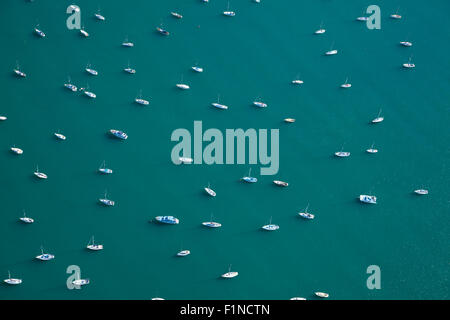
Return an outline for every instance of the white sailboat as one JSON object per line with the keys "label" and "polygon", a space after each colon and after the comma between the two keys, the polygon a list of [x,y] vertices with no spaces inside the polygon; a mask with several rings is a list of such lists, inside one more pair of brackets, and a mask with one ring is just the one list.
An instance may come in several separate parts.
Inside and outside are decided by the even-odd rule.
{"label": "white sailboat", "polygon": [[333,49],[334,45],[334,41],[332,45],[330,48],[331,49],[324,54],[327,55],[335,55],[339,52],[337,51],[339,50]]}
{"label": "white sailboat", "polygon": [[31,218],[26,216],[26,214],[24,210],[23,213],[24,214],[23,217],[18,218],[23,222],[29,224],[34,223],[34,219]]}
{"label": "white sailboat", "polygon": [[328,298],[329,296],[329,294],[328,293],[320,292],[315,292],[315,295],[321,298]]}
{"label": "white sailboat", "polygon": [[379,152],[377,151],[379,150],[372,148],[374,147],[374,143],[373,142],[370,148],[365,151],[372,154]]}
{"label": "white sailboat", "polygon": [[186,90],[190,89],[189,85],[188,85],[184,83],[183,82],[183,74],[181,77],[181,83],[176,84],[176,87],[180,88],[178,89]]}
{"label": "white sailboat", "polygon": [[314,34],[320,35],[318,34],[324,34],[326,31],[327,30],[323,28],[323,22],[321,22],[319,29],[314,32]]}
{"label": "white sailboat", "polygon": [[15,145],[9,149],[11,150],[11,151],[16,154],[19,155],[23,154],[23,150],[19,148],[18,149]]}
{"label": "white sailboat", "polygon": [[37,165],[36,168],[36,172],[35,170],[34,175],[40,179],[47,179],[48,177],[45,173],[39,172],[39,169]]}
{"label": "white sailboat", "polygon": [[411,62],[412,57],[410,57],[407,63],[404,63],[403,66],[405,68],[415,68],[415,64]]}
{"label": "white sailboat", "polygon": [[345,81],[345,83],[340,85],[341,88],[350,88],[352,86],[349,82],[348,84],[348,76]]}
{"label": "white sailboat", "polygon": [[216,195],[216,192],[210,188],[210,184],[208,182],[208,187],[206,187],[203,189],[207,192],[206,193],[213,197],[217,196]]}
{"label": "white sailboat", "polygon": [[229,271],[221,275],[222,278],[224,278],[228,279],[233,278],[239,275],[239,273],[235,271],[231,271],[231,265],[230,263],[228,270]]}
{"label": "white sailboat", "polygon": [[140,90],[138,97],[135,98],[135,102],[141,105],[149,105],[149,101],[144,99],[142,99],[142,90]]}
{"label": "white sailboat", "polygon": [[279,229],[279,226],[275,224],[272,224],[272,218],[271,216],[269,223],[269,224],[262,226],[262,230],[263,229],[267,231],[275,231]]}
{"label": "white sailboat", "polygon": [[233,17],[235,16],[235,12],[234,11],[230,11],[230,3],[228,0],[227,9],[227,10],[222,13],[226,16]]}
{"label": "white sailboat", "polygon": [[36,259],[43,261],[47,261],[52,260],[56,257],[52,254],[46,253],[45,254],[43,248],[41,245],[41,254],[37,256],[36,255]]}
{"label": "white sailboat", "polygon": [[106,206],[113,206],[115,205],[115,201],[108,199],[107,198],[107,191],[105,191],[105,193],[104,198],[100,198],[99,201],[101,203],[105,205]]}
{"label": "white sailboat", "polygon": [[218,103],[212,103],[212,106],[216,107],[216,108],[225,110],[228,109],[228,106],[224,105],[219,103],[220,99],[220,95],[218,95],[217,102]]}
{"label": "white sailboat", "polygon": [[102,164],[98,170],[100,173],[107,174],[112,174],[113,172],[113,170],[108,168],[106,168],[106,163],[105,159],[102,163]]}
{"label": "white sailboat", "polygon": [[101,244],[95,244],[94,236],[92,236],[86,248],[90,250],[95,251],[103,250],[103,245]]}
{"label": "white sailboat", "polygon": [[382,111],[381,107],[379,111],[379,112],[376,118],[372,120],[372,123],[379,123],[383,121],[384,119],[385,118],[380,116]]}
{"label": "white sailboat", "polygon": [[21,77],[25,78],[26,76],[26,74],[20,70],[20,67],[18,62],[16,60],[16,68],[14,69],[13,70],[15,74]]}
{"label": "white sailboat", "polygon": [[11,277],[10,271],[8,271],[8,278],[3,280],[5,283],[11,285],[17,285],[22,283],[22,279],[12,278]]}
{"label": "white sailboat", "polygon": [[211,216],[210,221],[204,222],[202,222],[202,225],[210,228],[218,228],[222,226],[221,223],[213,221],[213,216],[211,213]]}
{"label": "white sailboat", "polygon": [[340,157],[348,157],[350,156],[350,152],[345,152],[343,151],[344,145],[343,145],[340,151],[336,152],[335,151],[335,156]]}

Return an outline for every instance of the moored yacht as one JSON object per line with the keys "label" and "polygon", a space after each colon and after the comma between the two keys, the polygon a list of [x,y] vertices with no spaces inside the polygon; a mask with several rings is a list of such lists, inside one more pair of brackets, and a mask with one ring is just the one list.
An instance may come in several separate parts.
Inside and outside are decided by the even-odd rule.
{"label": "moored yacht", "polygon": [[130,63],[129,62],[127,68],[124,69],[124,71],[130,74],[135,74],[136,72],[136,70],[130,67]]}
{"label": "moored yacht", "polygon": [[335,152],[335,156],[340,157],[348,157],[350,156],[350,152],[346,152],[342,151],[342,148],[341,151]]}
{"label": "moored yacht", "polygon": [[218,228],[222,226],[221,223],[215,222],[213,220],[213,215],[211,215],[211,217],[210,221],[204,222],[202,222],[202,225],[210,228]]}
{"label": "moored yacht", "polygon": [[68,77],[68,82],[64,84],[64,87],[67,88],[73,92],[76,92],[77,91],[77,87],[71,83],[71,79],[72,78]]}
{"label": "moored yacht", "polygon": [[251,169],[250,167],[248,176],[245,176],[241,179],[245,182],[251,183],[255,183],[257,182],[257,178],[255,177],[251,177]]}
{"label": "moored yacht", "polygon": [[197,66],[193,66],[192,69],[193,70],[196,72],[201,73],[203,72],[203,68]]}
{"label": "moored yacht", "polygon": [[115,137],[120,139],[125,140],[129,137],[128,136],[126,133],[119,130],[114,129],[110,129],[109,132]]}
{"label": "moored yacht", "polygon": [[413,63],[411,63],[411,56],[406,64],[405,62],[403,65],[404,68],[415,68],[415,64]]}
{"label": "moored yacht", "polygon": [[375,204],[377,203],[377,199],[376,196],[366,195],[360,195],[359,198],[360,201],[364,203]]}
{"label": "moored yacht", "polygon": [[84,90],[84,94],[90,98],[96,98],[96,94],[92,92]]}
{"label": "moored yacht", "polygon": [[0,121],[4,121],[8,119],[7,118],[6,116],[1,116],[0,114]]}
{"label": "moored yacht", "polygon": [[38,28],[39,24],[35,29],[34,27],[34,32],[40,37],[44,38],[46,36],[44,32],[39,29]]}
{"label": "moored yacht", "polygon": [[36,259],[43,261],[48,261],[53,259],[56,257],[52,254],[46,253],[45,254],[43,248],[41,245],[41,254],[37,256],[36,255]]}
{"label": "moored yacht", "polygon": [[314,214],[312,214],[308,212],[309,204],[308,204],[306,208],[305,208],[303,212],[300,212],[298,213],[300,217],[311,220],[315,218]]}
{"label": "moored yacht", "polygon": [[177,255],[177,256],[182,257],[189,255],[191,253],[190,250],[182,250],[178,252]]}
{"label": "moored yacht", "polygon": [[357,17],[356,20],[359,21],[368,21],[369,18],[365,16],[359,16],[361,17]]}
{"label": "moored yacht", "polygon": [[412,46],[412,42],[406,41],[401,41],[400,43],[401,45],[406,47],[410,47]]}
{"label": "moored yacht", "polygon": [[178,89],[186,90],[190,89],[189,85],[181,83],[180,84],[176,84],[176,87],[180,88]]}
{"label": "moored yacht", "polygon": [[179,219],[172,216],[158,216],[154,219],[158,222],[166,224],[179,224]]}
{"label": "moored yacht", "polygon": [[19,155],[23,154],[23,150],[14,146],[10,148],[11,151],[16,154]]}
{"label": "moored yacht", "polygon": [[184,17],[180,14],[176,12],[171,12],[171,15],[176,18],[181,19]]}
{"label": "moored yacht", "polygon": [[115,205],[115,201],[108,199],[107,198],[107,193],[105,190],[104,198],[100,198],[99,201],[101,203],[106,206],[113,206]]}
{"label": "moored yacht", "polygon": [[73,279],[72,284],[80,286],[86,285],[90,283],[90,280],[88,279],[76,279],[78,280],[74,280]]}
{"label": "moored yacht", "polygon": [[104,16],[100,13],[100,8],[97,12],[97,13],[94,14],[95,18],[99,20],[104,21],[106,20]]}
{"label": "moored yacht", "polygon": [[29,224],[34,223],[34,219],[31,218],[26,216],[26,215],[25,211],[22,212],[24,213],[23,217],[18,218],[23,222]]}
{"label": "moored yacht", "polygon": [[124,41],[123,43],[122,41],[122,46],[127,47],[134,47],[134,43],[129,41],[127,36],[125,40]]}
{"label": "moored yacht", "polygon": [[290,298],[290,300],[308,300],[306,298],[300,297],[294,297]]}
{"label": "moored yacht", "polygon": [[288,185],[288,183],[283,181],[275,180],[274,179],[273,183],[278,186],[285,187],[289,186]]}
{"label": "moored yacht", "polygon": [[263,229],[267,231],[275,231],[279,229],[279,226],[275,224],[272,224],[272,218],[271,216],[269,223],[269,224],[262,226],[262,230]]}
{"label": "moored yacht", "polygon": [[223,15],[231,17],[234,17],[235,16],[235,12],[234,11],[230,11],[230,4],[228,1],[227,10],[223,12]]}
{"label": "moored yacht", "polygon": [[418,189],[414,191],[416,194],[421,195],[426,195],[430,192],[428,190],[424,189]]}
{"label": "moored yacht", "polygon": [[254,105],[260,108],[266,108],[267,106],[267,104],[263,102],[259,101],[254,101],[253,104]]}
{"label": "moored yacht", "polygon": [[212,103],[212,106],[216,107],[216,108],[225,110],[228,109],[228,106],[224,105],[219,103],[220,97],[220,96],[219,94],[217,101],[217,103]]}
{"label": "moored yacht", "polygon": [[191,164],[193,161],[193,159],[188,157],[179,157],[179,159],[180,163],[185,164]]}
{"label": "moored yacht", "polygon": [[372,154],[379,152],[378,151],[378,150],[374,148],[373,149],[374,145],[373,143],[370,148],[365,151]]}
{"label": "moored yacht", "polygon": [[80,29],[80,34],[85,37],[89,37],[89,33],[83,28]]}
{"label": "moored yacht", "polygon": [[160,27],[158,27],[156,28],[157,32],[158,32],[163,35],[168,36],[170,33],[166,30]]}
{"label": "moored yacht", "polygon": [[378,123],[383,121],[384,119],[385,118],[380,116],[381,114],[382,109],[380,109],[378,114],[376,118],[371,121],[373,123]]}
{"label": "moored yacht", "polygon": [[26,75],[26,74],[20,70],[20,67],[18,62],[16,62],[16,68],[14,69],[13,70],[15,74],[21,77],[24,77],[25,79]]}
{"label": "moored yacht", "polygon": [[215,197],[216,196],[216,192],[210,188],[210,184],[208,182],[208,187],[205,187],[204,189],[208,195],[213,196],[211,197]]}
{"label": "moored yacht", "polygon": [[235,271],[231,271],[231,264],[228,269],[228,272],[225,273],[221,275],[222,278],[226,278],[228,279],[233,278],[237,276],[238,276],[239,273]]}
{"label": "moored yacht", "polygon": [[85,69],[85,71],[92,75],[96,76],[98,75],[98,71],[94,69],[92,69],[90,64],[89,63]]}
{"label": "moored yacht", "polygon": [[5,283],[11,285],[17,285],[22,283],[22,279],[12,278],[11,279],[11,275],[9,271],[8,272],[8,278],[3,280]]}
{"label": "moored yacht", "polygon": [[320,25],[319,29],[314,32],[314,34],[323,34],[327,31],[323,28],[323,21]]}
{"label": "moored yacht", "polygon": [[321,298],[328,298],[329,296],[329,294],[328,293],[320,292],[315,292],[315,295]]}
{"label": "moored yacht", "polygon": [[87,246],[85,247],[90,250],[95,251],[103,250],[103,245],[101,244],[95,244],[94,236],[92,236]]}
{"label": "moored yacht", "polygon": [[149,101],[141,98],[137,98],[136,97],[135,102],[142,105],[149,105]]}
{"label": "moored yacht", "polygon": [[328,51],[324,54],[329,55],[334,55],[338,53],[338,50],[334,50],[336,49]]}
{"label": "moored yacht", "polygon": [[288,123],[294,123],[296,120],[293,118],[285,118],[284,121]]}
{"label": "moored yacht", "polygon": [[106,174],[112,174],[113,172],[113,170],[108,168],[106,168],[106,161],[103,161],[103,162],[99,169],[97,170],[101,173]]}
{"label": "moored yacht", "polygon": [[45,173],[39,172],[39,169],[37,165],[36,170],[34,173],[35,176],[41,179],[47,179],[48,177]]}
{"label": "moored yacht", "polygon": [[346,78],[345,83],[340,85],[341,88],[350,88],[352,86],[349,82],[348,84],[348,78]]}
{"label": "moored yacht", "polygon": [[60,140],[66,140],[66,136],[65,136],[62,134],[58,132],[56,133],[54,133],[55,137]]}

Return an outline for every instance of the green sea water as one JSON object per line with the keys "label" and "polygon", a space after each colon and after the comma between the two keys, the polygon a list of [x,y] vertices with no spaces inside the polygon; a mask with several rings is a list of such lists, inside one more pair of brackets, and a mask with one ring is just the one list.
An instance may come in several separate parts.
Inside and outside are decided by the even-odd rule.
{"label": "green sea water", "polygon": [[[330,292],[330,299],[449,299],[449,287],[450,75],[448,15],[450,4],[447,0],[421,1],[315,1],[231,0],[229,8],[237,13],[232,19],[221,14],[227,7],[226,0],[212,0],[207,4],[194,0],[76,1],[89,38],[82,38],[77,30],[66,29],[66,8],[72,1],[40,0],[31,1],[7,0],[1,2],[0,113],[9,119],[0,123],[0,279],[6,278],[8,270],[24,282],[19,286],[0,285],[0,299],[148,299],[157,296],[169,299],[288,299],[294,296],[311,298],[314,291]],[[259,176],[259,166],[254,165],[252,173],[259,179],[257,184],[244,184],[238,180],[248,172],[249,165],[195,165],[175,166],[170,160],[172,131],[178,128],[193,130],[193,120],[202,120],[204,128],[280,129],[280,169],[276,176]],[[381,30],[369,30],[364,23],[355,21],[371,3],[381,7]],[[82,278],[89,278],[92,283],[80,290],[67,290],[68,265],[79,265]],[[366,268],[377,264],[381,270],[381,290],[368,290]],[[98,97],[92,100],[64,88],[68,75],[79,88],[87,85]],[[180,219],[180,225],[166,226],[148,222],[157,215],[174,215]],[[106,133],[112,128],[124,130],[130,137],[125,142],[112,139]],[[355,199],[360,194],[376,194],[378,205],[363,205]],[[84,249],[92,235],[106,248],[98,253]],[[48,263],[35,260],[41,246],[57,257]],[[218,229],[207,229],[200,224],[212,215],[224,226]],[[101,207],[97,201],[105,192],[117,203],[114,208]],[[219,279],[231,263],[240,276],[231,280]],[[308,205],[316,219],[307,222],[296,214]],[[259,228],[270,220],[281,226],[277,232],[264,232]],[[103,177],[96,172],[104,159],[114,173]],[[132,102],[140,90],[151,106],[142,107]],[[27,78],[18,78],[11,72],[18,60]],[[343,146],[352,156],[339,160],[332,155]],[[50,177],[40,182],[33,175],[36,165]],[[210,182],[218,197],[209,199],[202,189]],[[31,226],[19,222],[23,210],[36,221]],[[162,23],[171,33],[168,38],[157,34],[154,28]],[[227,112],[210,107],[219,94]],[[258,96],[269,105],[265,110],[250,105]],[[32,32],[37,23],[48,36],[43,40]],[[192,86],[190,91],[180,91],[174,86],[182,80]],[[96,78],[83,71],[88,63],[100,72]],[[409,71],[400,67],[411,57],[417,68]],[[289,188],[276,188],[271,182],[277,179],[289,182]],[[182,259],[175,256],[180,249],[190,249],[193,254]],[[429,196],[414,196],[413,189],[429,188]],[[25,150],[20,157],[8,151],[13,144]],[[381,107],[385,122],[371,126]],[[52,134],[59,130],[68,137],[66,141],[57,141]],[[122,72],[128,63],[138,71],[134,76]],[[99,22],[93,16],[99,7],[107,21]],[[353,86],[346,91],[338,87],[348,77]],[[327,32],[319,36],[313,34],[322,21]],[[298,76],[306,82],[298,88],[289,82]],[[364,151],[374,143],[379,152],[373,156]],[[136,45],[132,48],[120,47],[126,37]],[[398,9],[404,19],[394,20],[388,17]],[[206,70],[200,74],[189,69],[197,63]],[[323,55],[333,46],[340,54],[329,57]],[[182,13],[181,21],[170,16],[170,10]],[[398,44],[405,39],[414,43],[409,49]],[[284,124],[283,118],[297,118],[295,124]]]}

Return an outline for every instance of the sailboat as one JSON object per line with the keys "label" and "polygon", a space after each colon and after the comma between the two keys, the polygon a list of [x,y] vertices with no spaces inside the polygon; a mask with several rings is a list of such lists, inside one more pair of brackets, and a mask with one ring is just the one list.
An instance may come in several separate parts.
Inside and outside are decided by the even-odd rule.
{"label": "sailboat", "polygon": [[267,106],[267,104],[261,101],[259,101],[259,99],[255,101],[253,101],[253,105],[254,105],[260,108],[266,108]]}
{"label": "sailboat", "polygon": [[172,16],[178,19],[182,19],[184,17],[182,15],[176,12],[170,12]]}
{"label": "sailboat", "polygon": [[372,123],[378,123],[383,121],[384,119],[385,118],[380,116],[382,111],[381,107],[379,111],[379,112],[376,118],[372,120]]}
{"label": "sailboat", "polygon": [[269,223],[269,224],[262,226],[262,230],[263,229],[267,231],[274,231],[279,229],[279,226],[274,224],[272,224],[272,218],[271,216]]}
{"label": "sailboat", "polygon": [[225,110],[228,109],[228,106],[224,105],[219,103],[220,98],[220,94],[219,96],[218,94],[217,103],[212,103],[212,106],[216,107],[216,108]]}
{"label": "sailboat", "polygon": [[23,213],[24,214],[23,217],[18,218],[23,222],[29,224],[33,223],[34,221],[35,220],[31,218],[26,216],[26,214],[24,210]]}
{"label": "sailboat", "polygon": [[395,13],[390,15],[390,18],[395,19],[401,19],[402,17],[402,16],[398,14],[399,8],[398,8]]}
{"label": "sailboat", "polygon": [[328,298],[329,296],[329,294],[328,293],[320,292],[315,292],[315,295],[321,298]]}
{"label": "sailboat", "polygon": [[323,21],[322,21],[318,30],[315,31],[314,34],[323,34],[327,31],[323,28]]}
{"label": "sailboat", "polygon": [[191,164],[193,161],[193,159],[189,157],[179,157],[180,165],[181,163],[184,164]]}
{"label": "sailboat", "polygon": [[190,89],[189,85],[183,83],[183,74],[181,77],[181,83],[176,84],[176,87],[180,88],[178,89],[186,90]]}
{"label": "sailboat", "polygon": [[128,35],[122,43],[122,46],[127,47],[134,47],[134,43],[129,41],[128,39]]}
{"label": "sailboat", "polygon": [[36,259],[43,261],[48,261],[53,259],[56,257],[53,255],[48,253],[44,253],[43,247],[41,245],[41,254],[37,256],[36,255]]}
{"label": "sailboat", "polygon": [[336,152],[335,151],[335,156],[340,157],[348,157],[350,156],[350,152],[344,152],[343,149],[344,145],[343,145],[340,151]]}
{"label": "sailboat", "polygon": [[294,123],[296,120],[297,119],[291,118],[285,118],[284,121],[288,123]]}
{"label": "sailboat", "polygon": [[208,187],[205,187],[204,189],[207,193],[208,194],[213,197],[217,196],[216,195],[216,192],[210,188],[210,184],[208,182]]}
{"label": "sailboat", "polygon": [[100,11],[100,7],[97,12],[97,13],[94,14],[94,15],[98,20],[105,21],[105,17],[102,15],[101,15]]}
{"label": "sailboat", "polygon": [[80,88],[80,91],[83,91],[86,96],[90,98],[94,99],[96,98],[96,94],[90,91],[87,90],[89,90],[89,86],[87,83],[86,88]]}
{"label": "sailboat", "polygon": [[16,154],[19,155],[23,154],[23,150],[19,148],[18,149],[15,145],[9,149],[11,150],[11,151]]}
{"label": "sailboat", "polygon": [[202,222],[202,225],[210,228],[218,228],[222,226],[221,223],[215,222],[213,220],[213,216],[211,213],[211,216],[210,221],[204,222]]}
{"label": "sailboat", "polygon": [[227,10],[222,13],[226,16],[233,17],[235,16],[235,12],[234,11],[230,11],[230,3],[228,0],[227,9]]}
{"label": "sailboat", "polygon": [[287,187],[289,184],[286,182],[278,180],[274,180],[273,182],[275,185],[283,187]]}
{"label": "sailboat", "polygon": [[138,97],[135,98],[135,102],[142,105],[149,105],[149,101],[144,99],[142,99],[142,90],[140,90]]}
{"label": "sailboat", "polygon": [[304,83],[304,81],[299,79],[299,75],[300,76],[298,73],[295,79],[291,81],[292,84],[299,85]]}
{"label": "sailboat", "polygon": [[85,37],[89,37],[89,33],[85,30],[84,25],[80,30],[80,34]]}
{"label": "sailboat", "polygon": [[60,140],[66,140],[66,136],[65,136],[59,132],[59,129],[58,132],[54,133],[55,137]]}
{"label": "sailboat", "polygon": [[245,176],[241,179],[244,181],[250,183],[255,183],[257,182],[257,178],[255,177],[251,177],[251,169],[250,167],[248,176]]}
{"label": "sailboat", "polygon": [[413,192],[419,195],[428,195],[429,191],[426,189],[418,189]]}
{"label": "sailboat", "polygon": [[344,84],[340,84],[342,85],[339,87],[344,88],[350,88],[352,86],[349,82],[348,84],[348,77],[347,77]]}
{"label": "sailboat", "polygon": [[107,174],[112,174],[113,172],[113,170],[108,168],[106,168],[106,163],[105,159],[102,163],[102,164],[98,170],[100,173]]}
{"label": "sailboat", "polygon": [[177,256],[182,257],[189,255],[191,253],[190,250],[182,250],[178,252],[177,255]]}
{"label": "sailboat", "polygon": [[71,83],[71,79],[72,78],[68,77],[68,82],[64,84],[64,88],[65,87],[72,91],[72,92],[76,92],[77,91],[77,87]]}
{"label": "sailboat", "polygon": [[4,121],[8,119],[7,118],[6,116],[1,116],[0,114],[0,121]]}
{"label": "sailboat", "polygon": [[408,41],[400,41],[400,45],[407,47],[411,47],[412,46],[412,42]]}
{"label": "sailboat", "polygon": [[166,30],[162,28],[162,24],[161,26],[156,28],[157,32],[158,32],[163,35],[166,36],[168,36],[170,33]]}
{"label": "sailboat", "polygon": [[90,282],[90,280],[88,279],[79,279],[72,281],[72,284],[80,286],[89,284]]}
{"label": "sailboat", "polygon": [[44,38],[46,36],[44,32],[42,30],[38,29],[39,25],[37,25],[34,29],[35,35],[36,33],[39,37]]}
{"label": "sailboat", "polygon": [[193,70],[196,72],[201,73],[203,72],[203,68],[201,67],[199,67],[196,65],[192,67],[192,71]]}
{"label": "sailboat", "polygon": [[85,69],[85,71],[92,75],[96,76],[98,75],[98,71],[94,69],[91,68],[91,64],[88,64]]}
{"label": "sailboat", "polygon": [[22,279],[11,278],[11,275],[9,270],[8,272],[8,278],[3,280],[5,281],[4,282],[10,285],[17,285],[22,283]]}
{"label": "sailboat", "polygon": [[331,49],[324,54],[327,55],[336,55],[338,52],[338,50],[333,49],[334,45],[334,41],[332,45],[330,48]]}
{"label": "sailboat", "polygon": [[306,208],[305,207],[304,212],[300,212],[298,213],[300,217],[311,220],[314,219],[315,216],[313,214],[309,213],[308,214],[309,203]]}
{"label": "sailboat", "polygon": [[15,74],[21,77],[24,77],[25,79],[26,75],[26,74],[20,70],[20,67],[18,62],[16,62],[16,68],[14,69],[13,70]]}
{"label": "sailboat", "polygon": [[103,249],[103,245],[99,244],[95,244],[94,237],[95,236],[92,236],[86,248],[93,251],[98,251]]}
{"label": "sailboat", "polygon": [[294,297],[290,298],[290,300],[308,300],[306,298],[300,297]]}
{"label": "sailboat", "polygon": [[410,57],[407,63],[404,63],[403,66],[405,68],[415,68],[415,64],[413,63],[411,63],[411,61],[412,57]]}
{"label": "sailboat", "polygon": [[105,191],[105,193],[104,198],[100,198],[99,201],[101,203],[105,205],[106,206],[114,206],[115,204],[115,202],[113,200],[107,199],[107,191]]}
{"label": "sailboat", "polygon": [[375,204],[377,203],[377,198],[376,196],[366,195],[360,195],[359,198],[360,201],[364,203]]}
{"label": "sailboat", "polygon": [[37,165],[36,170],[34,173],[35,176],[41,179],[47,179],[48,177],[45,173],[39,172],[39,169]]}
{"label": "sailboat", "polygon": [[136,72],[136,70],[130,67],[130,63],[128,62],[127,68],[124,69],[124,71],[130,74],[135,74]]}
{"label": "sailboat", "polygon": [[230,263],[228,270],[229,271],[221,275],[222,278],[224,278],[228,279],[233,278],[237,276],[238,276],[239,273],[235,271],[231,271],[231,265]]}
{"label": "sailboat", "polygon": [[366,152],[371,153],[373,154],[378,152],[378,150],[373,148],[374,147],[374,143],[373,142],[370,148],[366,150]]}

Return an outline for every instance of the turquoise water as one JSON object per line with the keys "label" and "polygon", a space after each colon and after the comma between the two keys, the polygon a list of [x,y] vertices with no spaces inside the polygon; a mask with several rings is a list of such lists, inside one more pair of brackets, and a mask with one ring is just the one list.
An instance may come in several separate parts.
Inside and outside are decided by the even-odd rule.
{"label": "turquoise water", "polygon": [[[377,1],[382,13],[381,30],[368,30],[363,23],[354,21],[372,1],[262,1],[259,5],[248,0],[230,1],[235,18],[222,17],[228,1],[212,0],[207,5],[195,0],[149,1],[77,1],[89,39],[81,38],[78,31],[66,29],[66,9],[71,1],[39,0],[32,2],[5,0],[1,7],[0,25],[3,44],[0,56],[1,114],[9,118],[0,124],[0,203],[0,274],[6,279],[8,269],[24,283],[15,287],[0,285],[0,299],[147,299],[158,296],[168,299],[288,299],[296,295],[311,298],[314,291],[326,291],[334,299],[449,299],[449,137],[450,66],[447,16],[450,8],[448,0],[434,1],[432,6],[422,1]],[[203,120],[203,128],[280,128],[280,170],[276,176],[259,176],[258,166],[252,166],[259,183],[247,186],[238,180],[248,172],[249,165],[206,165],[174,166],[170,160],[172,130],[179,128],[193,129],[193,120]],[[91,278],[91,284],[81,290],[66,289],[67,266],[79,265],[82,278]],[[366,267],[377,264],[381,269],[381,290],[366,289]],[[62,87],[69,75],[77,87],[88,85],[98,96],[94,101]],[[180,226],[163,226],[148,222],[155,216],[169,214],[180,218]],[[108,138],[106,131],[112,128],[124,130],[130,137],[125,143]],[[106,247],[102,252],[89,252],[84,248],[92,235]],[[361,205],[355,198],[360,194],[376,194],[378,205]],[[57,258],[49,263],[34,261],[42,246]],[[224,226],[219,229],[205,229],[200,222],[209,220],[211,213]],[[231,264],[240,276],[227,282],[218,278]],[[105,192],[117,203],[113,208],[102,207],[96,202]],[[307,206],[317,217],[312,221],[301,220],[296,213]],[[132,103],[140,89],[151,104],[147,108]],[[115,174],[101,177],[96,171],[104,159]],[[229,110],[222,112],[210,107],[219,94]],[[11,73],[17,59],[28,78],[19,79]],[[259,229],[271,219],[281,228],[269,234]],[[50,179],[38,182],[32,174],[37,164]],[[36,222],[30,226],[19,223],[23,208]],[[344,145],[352,157],[338,160],[332,155]],[[270,106],[264,110],[250,106],[255,97],[260,97]],[[381,107],[386,121],[378,125],[369,125]],[[162,23],[172,34],[164,38],[153,30]],[[271,185],[274,178],[290,182],[289,188],[281,189]],[[416,67],[413,71],[400,68],[412,54]],[[208,198],[202,189],[210,182],[218,197]],[[182,92],[174,87],[182,77],[192,90]],[[32,31],[37,22],[48,37],[38,39]],[[101,73],[96,78],[83,70],[88,62]],[[15,156],[8,151],[13,144],[25,150],[23,156]],[[411,192],[422,187],[430,189],[429,196],[418,197]],[[327,32],[320,37],[312,34],[323,20]],[[92,18],[99,6],[107,21],[103,23]],[[388,18],[399,6],[404,19],[397,21]],[[300,88],[289,84],[298,74],[306,82]],[[128,61],[138,71],[134,76],[123,73]],[[136,44],[132,49],[119,46],[126,36]],[[373,142],[380,152],[374,156],[364,152]],[[323,56],[333,43],[339,54],[332,57]],[[174,257],[181,248],[192,250],[187,258]],[[200,75],[189,70],[196,62],[206,70]],[[68,137],[63,143],[52,136],[58,129]],[[339,88],[347,76],[353,87],[347,91]],[[184,14],[182,21],[170,17],[170,10]],[[412,48],[399,47],[399,40],[413,41]],[[281,122],[286,116],[298,119],[291,126]]]}

